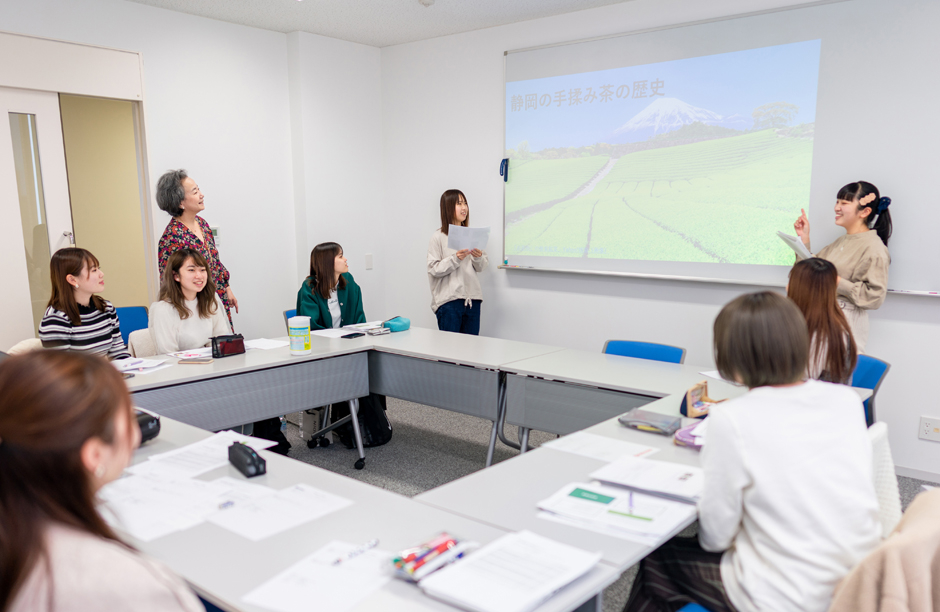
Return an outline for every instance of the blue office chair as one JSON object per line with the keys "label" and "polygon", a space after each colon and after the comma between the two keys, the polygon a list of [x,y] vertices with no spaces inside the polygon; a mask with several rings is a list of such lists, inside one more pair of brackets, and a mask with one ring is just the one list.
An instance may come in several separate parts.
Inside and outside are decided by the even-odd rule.
{"label": "blue office chair", "polygon": [[684,363],[686,349],[668,345],[636,341],[614,340],[609,340],[604,344],[603,353],[680,364]]}
{"label": "blue office chair", "polygon": [[296,309],[284,310],[283,314],[286,328],[289,335],[289,325],[288,320],[296,315]]}
{"label": "blue office chair", "polygon": [[140,306],[114,308],[118,317],[121,333],[125,346],[128,344],[128,337],[131,332],[148,328],[148,320],[149,315],[147,307]]}
{"label": "blue office chair", "polygon": [[875,413],[874,400],[880,386],[890,367],[889,363],[867,355],[859,355],[856,368],[853,374],[851,386],[873,390],[870,398],[864,402],[866,421],[870,427],[875,421]]}
{"label": "blue office chair", "polygon": [[709,612],[708,609],[696,603],[690,603],[680,608],[679,612]]}

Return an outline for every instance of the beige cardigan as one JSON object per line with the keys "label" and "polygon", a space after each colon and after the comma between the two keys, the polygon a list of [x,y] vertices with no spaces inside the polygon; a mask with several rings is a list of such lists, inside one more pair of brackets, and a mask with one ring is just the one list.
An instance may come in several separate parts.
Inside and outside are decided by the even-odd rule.
{"label": "beige cardigan", "polygon": [[85,612],[93,610],[112,612],[204,612],[204,608],[185,582],[163,565],[117,543],[61,525],[52,525],[46,531],[46,546],[51,574],[51,581],[43,559],[34,566],[8,612]]}
{"label": "beige cardigan", "polygon": [[895,531],[873,552],[869,555],[838,585],[829,612],[930,612],[940,609],[940,488],[917,496],[903,516]]}
{"label": "beige cardigan", "polygon": [[468,255],[461,261],[456,255],[457,251],[447,247],[448,237],[440,230],[436,230],[430,239],[428,248],[427,269],[432,298],[431,308],[435,314],[441,305],[454,300],[483,300],[478,274],[487,268],[488,260],[485,250],[479,258]]}

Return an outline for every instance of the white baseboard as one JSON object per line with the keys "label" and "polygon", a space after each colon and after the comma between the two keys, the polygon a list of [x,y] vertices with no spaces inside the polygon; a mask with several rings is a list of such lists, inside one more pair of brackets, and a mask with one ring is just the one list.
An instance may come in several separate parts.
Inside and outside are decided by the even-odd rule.
{"label": "white baseboard", "polygon": [[898,475],[927,481],[933,483],[940,483],[940,474],[916,469],[901,467],[903,466],[895,466],[895,470]]}

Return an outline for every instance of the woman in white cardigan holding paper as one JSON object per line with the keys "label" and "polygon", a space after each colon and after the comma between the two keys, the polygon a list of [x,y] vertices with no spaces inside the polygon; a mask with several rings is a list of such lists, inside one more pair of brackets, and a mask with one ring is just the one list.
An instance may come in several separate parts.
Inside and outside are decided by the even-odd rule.
{"label": "woman in white cardigan holding paper", "polygon": [[441,228],[432,235],[429,244],[427,266],[432,298],[431,309],[435,312],[440,330],[475,335],[479,335],[482,293],[478,275],[487,268],[488,260],[485,251],[480,249],[455,250],[448,247],[449,225],[469,226],[469,209],[466,197],[460,190],[450,189],[443,193],[440,200]]}

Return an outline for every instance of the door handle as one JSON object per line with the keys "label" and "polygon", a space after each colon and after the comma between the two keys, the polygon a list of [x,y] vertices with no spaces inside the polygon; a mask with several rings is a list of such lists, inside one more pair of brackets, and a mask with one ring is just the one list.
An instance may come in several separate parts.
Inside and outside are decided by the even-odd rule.
{"label": "door handle", "polygon": [[61,234],[69,239],[69,246],[73,248],[76,246],[75,243],[73,232],[69,231],[65,231]]}

